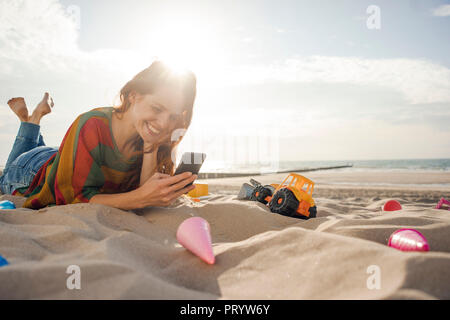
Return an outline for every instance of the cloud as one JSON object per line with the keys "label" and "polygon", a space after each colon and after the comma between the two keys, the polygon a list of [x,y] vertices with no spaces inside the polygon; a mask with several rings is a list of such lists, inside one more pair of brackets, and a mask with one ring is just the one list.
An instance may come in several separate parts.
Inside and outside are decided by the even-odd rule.
{"label": "cloud", "polygon": [[[88,52],[80,50],[77,43],[78,37],[78,27],[68,11],[57,0],[27,1],[8,0],[0,2],[0,74],[4,77],[27,78],[31,79],[41,77],[46,71],[53,76],[70,77],[75,81],[100,84],[114,80],[115,87],[151,62],[142,52],[113,49],[105,49]],[[412,104],[450,102],[450,70],[443,66],[424,60],[400,58],[392,59],[368,59],[356,57],[310,56],[293,58],[268,64],[226,65],[218,61],[213,68],[208,68],[203,74],[199,73],[199,86],[203,80],[213,76],[218,81],[206,81],[206,88],[211,86],[222,87],[228,85],[250,85],[271,81],[328,84],[342,84],[384,87],[401,93],[406,101]],[[220,73],[224,77],[216,77]]]}
{"label": "cloud", "polygon": [[436,16],[441,17],[445,17],[450,16],[450,4],[445,4],[431,10],[433,15]]}
{"label": "cloud", "polygon": [[105,49],[88,52],[82,51],[78,45],[79,28],[72,16],[73,6],[65,7],[56,0],[1,0],[0,5],[0,122],[0,143],[3,147],[0,153],[0,164],[4,164],[19,124],[18,120],[6,105],[6,101],[13,96],[24,96],[30,112],[35,104],[41,99],[44,91],[50,91],[54,98],[56,104],[51,116],[45,117],[42,122],[42,130],[49,145],[58,145],[68,127],[77,115],[96,106],[110,105],[121,86],[135,74],[150,63],[150,59],[141,54],[124,50]]}
{"label": "cloud", "polygon": [[246,37],[244,38],[243,39],[242,37],[241,42],[250,43],[254,41],[254,38],[252,37]]}
{"label": "cloud", "polygon": [[271,81],[309,83],[328,83],[383,87],[401,93],[406,101],[413,104],[424,103],[431,103],[450,102],[450,68],[425,60],[400,58],[392,59],[368,59],[356,57],[309,56],[307,57],[297,57],[280,62],[276,62],[269,65],[249,65],[234,67],[228,71],[227,81],[236,85],[261,83]]}
{"label": "cloud", "polygon": [[[63,8],[57,1],[7,1],[0,2],[0,45],[2,49],[0,53],[0,58],[2,61],[17,62],[24,66],[46,70],[50,67],[64,71],[60,69],[66,66],[65,62],[67,58],[74,57],[78,52],[76,43],[78,35],[72,20],[67,17]],[[2,62],[1,74],[17,75],[17,68],[11,69]]]}
{"label": "cloud", "polygon": [[138,53],[124,50],[112,49],[104,49],[87,52],[80,50],[78,43],[79,28],[77,20],[73,18],[74,6],[65,7],[56,0],[42,0],[38,1],[22,0],[5,0],[0,2],[0,57],[0,73],[2,77],[25,78],[32,78],[36,75],[41,76],[46,73],[52,76],[74,77],[73,81],[92,81],[110,79],[124,74],[131,77],[130,70],[137,73],[139,66],[147,59]]}
{"label": "cloud", "polygon": [[[371,119],[356,121],[350,119],[341,121],[339,125],[331,126],[327,130],[313,131],[302,139],[302,148],[297,150],[289,150],[289,146],[295,145],[295,138],[286,136],[286,143],[280,143],[284,158],[312,160],[325,159],[345,160],[352,159],[378,159],[383,158],[387,159],[424,158],[448,158],[450,154],[449,150],[450,132],[432,129],[424,123],[404,123],[393,125],[380,119]],[[309,150],[305,155],[304,150]]]}

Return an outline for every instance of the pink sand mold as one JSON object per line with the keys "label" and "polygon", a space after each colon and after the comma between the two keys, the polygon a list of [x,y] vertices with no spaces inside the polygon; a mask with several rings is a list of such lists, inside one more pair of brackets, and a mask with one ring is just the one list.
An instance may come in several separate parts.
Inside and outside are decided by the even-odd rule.
{"label": "pink sand mold", "polygon": [[403,228],[396,231],[391,235],[388,242],[388,246],[395,248],[402,251],[414,251],[425,252],[429,251],[429,247],[427,239],[418,231],[414,229]]}
{"label": "pink sand mold", "polygon": [[181,245],[204,261],[209,264],[215,264],[215,257],[212,248],[212,244],[210,232],[210,227],[208,222],[204,219],[200,217],[192,217],[183,221],[178,228],[177,232],[176,237],[178,241]]}
{"label": "pink sand mold", "polygon": [[400,203],[396,200],[390,200],[386,202],[383,207],[383,211],[393,211],[402,210],[402,207]]}
{"label": "pink sand mold", "polygon": [[448,205],[449,206],[448,210],[450,210],[450,201],[446,200],[445,198],[441,198],[441,199],[436,206],[435,209],[441,209],[444,204]]}

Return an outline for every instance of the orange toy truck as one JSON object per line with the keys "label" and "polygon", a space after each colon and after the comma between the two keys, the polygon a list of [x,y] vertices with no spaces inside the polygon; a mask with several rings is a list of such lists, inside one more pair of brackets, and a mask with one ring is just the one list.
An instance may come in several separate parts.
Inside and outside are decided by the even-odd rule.
{"label": "orange toy truck", "polygon": [[298,218],[311,218],[316,217],[317,209],[312,194],[314,190],[314,182],[298,174],[290,173],[281,184],[277,184],[263,185],[251,178],[251,183],[255,186],[249,199],[258,201],[264,204],[268,204],[271,211],[277,213],[287,216]]}

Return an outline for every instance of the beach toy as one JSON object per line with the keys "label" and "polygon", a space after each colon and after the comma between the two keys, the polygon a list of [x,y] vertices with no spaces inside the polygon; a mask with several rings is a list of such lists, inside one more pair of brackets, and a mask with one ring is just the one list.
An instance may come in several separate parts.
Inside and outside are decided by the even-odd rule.
{"label": "beach toy", "polygon": [[0,201],[0,209],[16,209],[16,207],[14,203],[8,200],[3,200],[5,201]]}
{"label": "beach toy", "polygon": [[243,183],[237,197],[238,200],[251,200],[251,198],[253,191],[255,188],[255,187],[247,183]]}
{"label": "beach toy", "polygon": [[400,203],[396,200],[390,200],[386,202],[383,207],[383,211],[393,211],[402,210],[402,207]]}
{"label": "beach toy", "polygon": [[271,212],[277,213],[286,216],[303,219],[313,218],[317,216],[317,208],[312,195],[314,188],[314,182],[301,175],[294,173],[290,173],[281,184],[277,184],[263,185],[254,179],[250,179],[251,184],[245,183],[242,185],[237,197],[238,200],[250,200],[257,201],[269,206]]}
{"label": "beach toy", "polygon": [[[312,196],[314,189],[314,182],[304,176],[294,173],[289,173],[289,175],[283,180],[281,184],[276,184],[264,185],[253,179],[249,180],[253,186],[253,190],[250,196],[250,200],[256,201],[269,206],[271,212],[290,217],[304,219],[313,218],[317,216],[317,208],[314,200]],[[246,197],[251,187],[249,184],[244,184],[241,188],[238,199]]]}
{"label": "beach toy", "polygon": [[402,251],[415,251],[424,252],[429,251],[429,247],[428,242],[422,234],[416,230],[403,228],[396,231],[391,235],[388,242],[388,246],[395,248]]}
{"label": "beach toy", "polygon": [[249,179],[251,184],[247,183],[243,183],[237,197],[238,200],[249,200],[258,201],[256,197],[254,195],[256,187],[257,188],[261,189],[268,188],[271,195],[275,189],[273,186],[269,185],[264,186],[259,182],[253,179]]}
{"label": "beach toy", "polygon": [[190,191],[189,191],[187,195],[193,198],[197,198],[202,196],[206,196],[209,194],[208,189],[208,184],[194,184],[196,188]]}
{"label": "beach toy", "polygon": [[210,195],[206,195],[208,196],[202,196],[195,198],[191,198],[192,201],[197,202],[201,202],[203,200],[207,200],[211,198],[212,196]]}
{"label": "beach toy", "polygon": [[4,266],[9,264],[9,262],[4,258],[0,255],[0,267]]}
{"label": "beach toy", "polygon": [[200,217],[191,217],[182,222],[178,228],[176,235],[178,242],[185,248],[190,251],[204,261],[209,264],[215,264],[215,257],[213,253],[212,246],[209,223],[204,219]]}
{"label": "beach toy", "polygon": [[446,200],[445,198],[441,198],[441,199],[436,206],[435,209],[441,209],[444,204],[446,204],[448,206],[448,210],[450,210],[450,201]]}

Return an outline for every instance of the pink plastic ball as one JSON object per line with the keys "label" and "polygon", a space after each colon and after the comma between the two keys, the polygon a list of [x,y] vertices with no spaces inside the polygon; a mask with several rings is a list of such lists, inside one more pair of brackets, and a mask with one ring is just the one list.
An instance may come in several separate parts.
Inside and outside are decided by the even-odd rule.
{"label": "pink plastic ball", "polygon": [[429,245],[427,239],[418,231],[413,229],[409,229],[403,228],[405,229],[400,229],[394,232],[390,237],[388,242],[388,246],[395,248],[402,251],[414,251],[425,252],[429,251]]}

